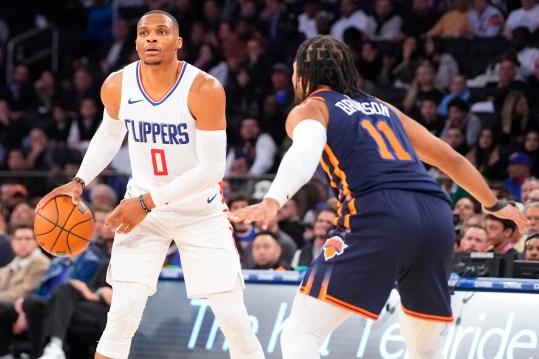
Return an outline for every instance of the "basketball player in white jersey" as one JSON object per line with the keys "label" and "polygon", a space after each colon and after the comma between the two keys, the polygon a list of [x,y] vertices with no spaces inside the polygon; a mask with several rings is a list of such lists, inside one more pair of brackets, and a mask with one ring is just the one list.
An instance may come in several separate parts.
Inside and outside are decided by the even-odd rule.
{"label": "basketball player in white jersey", "polygon": [[80,198],[84,186],[95,178],[110,162],[119,148],[127,131],[133,178],[128,183],[125,198],[114,210],[105,225],[116,233],[107,280],[113,286],[113,297],[106,327],[97,347],[95,359],[123,359],[128,358],[132,338],[139,325],[148,296],[154,294],[160,271],[171,240],[175,241],[180,251],[188,298],[207,297],[213,311],[229,344],[231,358],[251,359],[264,358],[263,350],[250,325],[243,299],[244,284],[238,254],[235,247],[220,184],[224,174],[226,151],[225,93],[221,84],[214,78],[187,63],[177,60],[177,50],[183,47],[177,22],[170,14],[160,11],[151,11],[142,16],[137,25],[136,49],[141,60],[109,76],[102,86],[101,95],[105,108],[103,121],[92,140],[76,177],[69,183],[53,190],[37,204],[38,209],[55,196],[62,194],[70,195],[75,203]]}

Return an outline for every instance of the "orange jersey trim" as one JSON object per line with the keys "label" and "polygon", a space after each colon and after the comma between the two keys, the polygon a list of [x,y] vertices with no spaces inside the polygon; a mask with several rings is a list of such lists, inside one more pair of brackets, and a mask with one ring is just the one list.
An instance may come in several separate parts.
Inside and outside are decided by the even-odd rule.
{"label": "orange jersey trim", "polygon": [[446,323],[452,323],[453,321],[453,316],[447,317],[433,315],[415,312],[407,309],[403,306],[401,305],[402,310],[408,315],[415,318],[428,321]]}
{"label": "orange jersey trim", "polygon": [[333,178],[329,169],[329,167],[323,159],[321,159],[320,162],[321,166],[328,176],[330,180],[330,184],[333,188],[337,188],[337,184],[334,182]]}
{"label": "orange jersey trim", "polygon": [[339,162],[338,160],[329,146],[330,145],[326,145],[324,150],[328,156],[329,159],[331,163],[334,167],[334,172],[336,176],[340,178],[343,185],[343,191],[344,195],[346,195],[350,194],[350,190],[349,190],[345,172],[339,168]]}
{"label": "orange jersey trim", "polygon": [[373,313],[362,308],[358,307],[329,295],[326,295],[325,299],[321,299],[331,304],[346,310],[362,316],[368,319],[374,320],[378,320],[379,315]]}

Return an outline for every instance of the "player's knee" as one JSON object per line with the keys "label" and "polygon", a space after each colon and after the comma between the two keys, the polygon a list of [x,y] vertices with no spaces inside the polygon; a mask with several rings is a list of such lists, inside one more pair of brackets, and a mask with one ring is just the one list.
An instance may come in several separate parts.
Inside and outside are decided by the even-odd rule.
{"label": "player's knee", "polygon": [[221,315],[218,320],[222,331],[232,347],[244,354],[249,354],[261,352],[260,344],[253,331],[246,309],[243,305],[239,305],[235,308],[231,308]]}
{"label": "player's knee", "polygon": [[140,284],[132,283],[118,284],[116,282],[113,291],[113,297],[112,304],[108,313],[107,324],[99,343],[98,350],[102,354],[116,358],[126,358],[129,351],[131,340],[139,326],[149,291],[148,287]]}

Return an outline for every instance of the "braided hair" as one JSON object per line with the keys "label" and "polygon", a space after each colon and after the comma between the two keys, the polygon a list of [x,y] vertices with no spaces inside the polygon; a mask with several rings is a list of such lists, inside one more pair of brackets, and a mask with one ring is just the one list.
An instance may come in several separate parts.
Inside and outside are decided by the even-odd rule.
{"label": "braided hair", "polygon": [[304,100],[321,86],[328,86],[333,90],[344,94],[353,98],[368,96],[358,88],[359,76],[350,50],[346,44],[330,36],[324,35],[314,37],[303,42],[298,49],[294,60],[296,63],[297,82],[301,81],[301,86],[303,90],[303,98],[299,102]]}

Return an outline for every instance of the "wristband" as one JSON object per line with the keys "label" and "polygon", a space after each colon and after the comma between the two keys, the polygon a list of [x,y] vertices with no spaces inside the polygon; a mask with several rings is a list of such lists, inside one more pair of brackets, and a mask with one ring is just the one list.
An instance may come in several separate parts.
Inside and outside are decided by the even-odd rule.
{"label": "wristband", "polygon": [[80,183],[82,185],[83,189],[86,185],[85,181],[81,178],[79,177],[75,177],[74,176],[73,181]]}
{"label": "wristband", "polygon": [[485,210],[492,212],[496,212],[502,209],[508,205],[516,206],[516,204],[514,202],[510,201],[497,201],[495,205],[491,207],[484,207]]}
{"label": "wristband", "polygon": [[144,202],[142,194],[141,196],[140,194],[138,198],[141,205],[143,209],[146,213],[150,213],[151,211],[151,210],[147,208]]}

